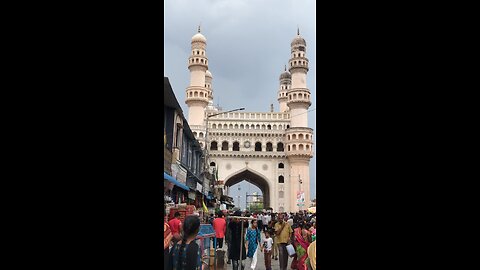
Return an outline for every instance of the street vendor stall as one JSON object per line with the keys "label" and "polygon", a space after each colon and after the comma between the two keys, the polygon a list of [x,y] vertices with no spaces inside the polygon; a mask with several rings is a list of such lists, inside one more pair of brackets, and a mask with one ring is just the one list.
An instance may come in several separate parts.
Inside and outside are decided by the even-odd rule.
{"label": "street vendor stall", "polygon": [[170,220],[174,218],[174,214],[177,212],[181,213],[180,214],[179,220],[183,222],[186,216],[194,214],[195,208],[195,206],[191,205],[181,204],[177,204],[172,206],[167,206],[168,220]]}

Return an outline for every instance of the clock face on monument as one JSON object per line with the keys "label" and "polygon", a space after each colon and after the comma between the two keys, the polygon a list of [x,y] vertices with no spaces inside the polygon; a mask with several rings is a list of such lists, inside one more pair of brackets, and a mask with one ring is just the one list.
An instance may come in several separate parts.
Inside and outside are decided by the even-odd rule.
{"label": "clock face on monument", "polygon": [[244,144],[245,149],[246,148],[249,148],[250,146],[250,142],[248,141],[247,140]]}

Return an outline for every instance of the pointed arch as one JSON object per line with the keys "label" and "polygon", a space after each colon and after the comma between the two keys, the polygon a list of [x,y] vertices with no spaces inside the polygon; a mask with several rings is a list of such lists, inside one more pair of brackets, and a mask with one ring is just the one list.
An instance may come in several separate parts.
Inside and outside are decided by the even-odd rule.
{"label": "pointed arch", "polygon": [[239,183],[245,180],[252,184],[256,186],[261,190],[264,197],[264,208],[267,208],[271,206],[270,191],[270,186],[266,176],[250,168],[246,167],[238,171],[231,174],[225,178],[225,186],[229,187]]}

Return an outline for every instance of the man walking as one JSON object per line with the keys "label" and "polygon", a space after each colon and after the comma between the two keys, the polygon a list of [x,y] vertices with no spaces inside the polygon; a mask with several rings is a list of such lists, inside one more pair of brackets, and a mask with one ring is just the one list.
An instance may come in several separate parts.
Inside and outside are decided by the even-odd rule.
{"label": "man walking", "polygon": [[263,216],[263,218],[262,219],[264,227],[264,229],[263,227],[264,233],[268,228],[268,226],[271,220],[271,215],[267,213]]}
{"label": "man walking", "polygon": [[263,223],[263,215],[261,212],[256,216],[257,220],[257,225],[259,230],[262,231],[263,231],[263,225],[266,223]]}
{"label": "man walking", "polygon": [[287,270],[288,260],[288,253],[286,247],[291,241],[291,238],[293,231],[291,227],[284,219],[284,215],[285,214],[281,213],[278,216],[277,222],[275,225],[275,230],[276,238],[279,250],[279,254],[280,270]]}
{"label": "man walking", "polygon": [[170,220],[168,223],[168,224],[170,227],[173,237],[172,241],[175,243],[181,240],[182,223],[179,218],[180,216],[180,212],[176,211],[174,215],[174,219]]}
{"label": "man walking", "polygon": [[218,212],[218,217],[213,220],[212,224],[215,231],[216,237],[217,247],[214,247],[218,250],[219,249],[223,249],[223,241],[225,236],[226,230],[226,221],[223,217],[223,213],[221,211],[219,214]]}

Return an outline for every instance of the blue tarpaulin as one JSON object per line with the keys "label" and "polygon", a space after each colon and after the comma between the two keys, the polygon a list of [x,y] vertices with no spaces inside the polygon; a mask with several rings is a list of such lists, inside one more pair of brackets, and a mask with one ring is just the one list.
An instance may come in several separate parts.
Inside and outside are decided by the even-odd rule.
{"label": "blue tarpaulin", "polygon": [[212,225],[210,224],[200,224],[200,228],[198,233],[197,235],[197,239],[202,238],[211,237],[215,237],[215,230],[214,230]]}
{"label": "blue tarpaulin", "polygon": [[188,187],[185,185],[181,183],[177,180],[171,176],[164,172],[164,179],[165,179],[171,182],[181,188],[185,190],[189,191],[189,187]]}

